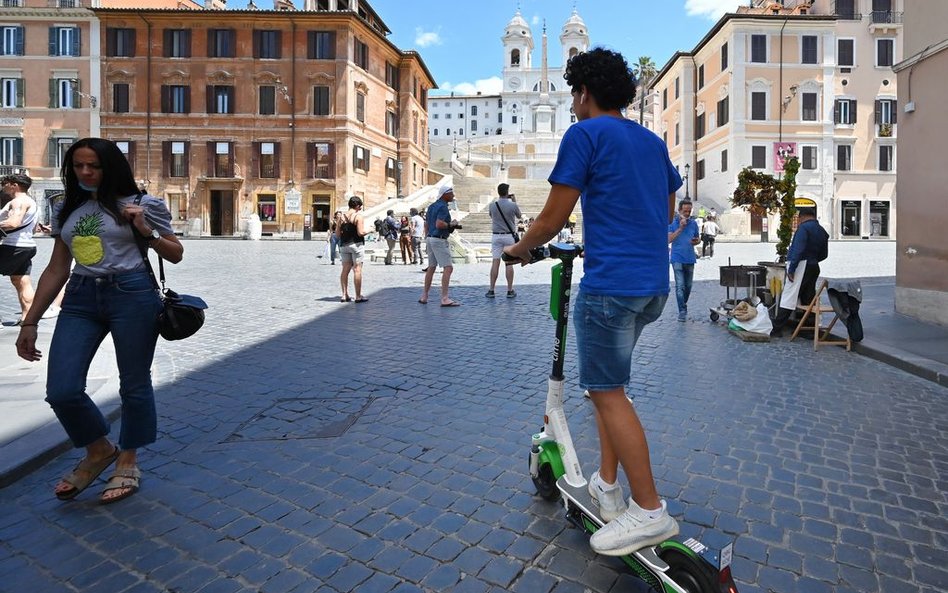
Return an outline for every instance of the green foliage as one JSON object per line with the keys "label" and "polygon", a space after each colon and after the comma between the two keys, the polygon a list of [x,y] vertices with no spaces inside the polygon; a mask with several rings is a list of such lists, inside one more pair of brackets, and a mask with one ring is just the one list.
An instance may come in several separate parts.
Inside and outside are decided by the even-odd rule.
{"label": "green foliage", "polygon": [[785,160],[783,177],[779,179],[771,175],[746,168],[738,174],[738,185],[731,199],[732,207],[746,207],[754,215],[764,216],[769,213],[779,213],[780,224],[777,230],[778,241],[776,247],[777,254],[782,262],[785,258],[792,238],[792,225],[796,210],[794,205],[796,186],[796,176],[799,170],[799,161],[795,156]]}

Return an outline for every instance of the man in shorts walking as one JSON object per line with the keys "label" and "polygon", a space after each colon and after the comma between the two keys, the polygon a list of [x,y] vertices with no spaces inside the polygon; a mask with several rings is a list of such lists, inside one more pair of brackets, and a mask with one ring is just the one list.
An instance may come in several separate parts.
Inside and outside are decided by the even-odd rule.
{"label": "man in shorts walking", "polygon": [[3,177],[0,181],[0,190],[9,201],[0,210],[0,267],[0,274],[8,276],[16,290],[21,309],[21,320],[25,317],[32,303],[34,292],[29,275],[31,271],[32,260],[36,253],[36,244],[33,238],[33,230],[37,221],[37,203],[25,192],[32,186],[32,179],[24,174],[14,174]]}
{"label": "man in shorts walking", "polygon": [[[582,198],[585,252],[584,271],[572,316],[576,333],[580,385],[588,391],[595,408],[601,455],[600,468],[590,478],[588,488],[606,525],[591,536],[591,549],[603,555],[621,556],[672,537],[680,530],[656,490],[645,432],[632,403],[626,396],[633,350],[644,327],[660,317],[669,289],[666,225],[675,191],[683,184],[660,137],[636,123],[623,117],[622,110],[633,101],[637,85],[625,59],[617,52],[596,48],[570,58],[564,76],[572,91],[572,107],[578,121],[568,128],[561,142],[557,160],[549,179],[552,187],[543,210],[520,242],[504,251],[524,263],[531,261],[529,250],[550,241],[563,228],[578,199]],[[617,480],[620,462],[633,494],[627,504]],[[635,224],[635,233],[629,233],[628,224]]]}
{"label": "man in shorts walking", "polygon": [[449,296],[449,284],[453,266],[448,238],[457,226],[457,221],[452,221],[448,204],[454,200],[453,188],[449,186],[444,186],[439,190],[438,197],[435,203],[428,207],[426,215],[426,242],[429,261],[428,266],[425,271],[424,288],[419,303],[427,305],[428,297],[436,267],[441,266],[443,270],[441,284],[441,307],[453,307],[460,306],[459,302],[451,300]]}
{"label": "man in shorts walking", "polygon": [[[491,246],[492,260],[492,265],[490,273],[490,285],[485,297],[490,298],[495,298],[495,287],[499,274],[502,253],[504,248],[517,242],[518,238],[516,229],[518,220],[522,218],[522,214],[512,195],[508,195],[510,185],[502,183],[497,187],[498,199],[489,205],[488,211],[492,221],[492,242]],[[514,266],[506,266],[507,298],[512,298],[517,295],[513,288],[514,276]]]}

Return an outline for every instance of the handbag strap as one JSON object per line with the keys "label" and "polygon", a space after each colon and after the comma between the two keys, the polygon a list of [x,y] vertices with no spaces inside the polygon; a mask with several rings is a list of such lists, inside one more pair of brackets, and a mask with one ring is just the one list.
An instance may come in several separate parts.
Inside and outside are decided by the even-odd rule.
{"label": "handbag strap", "polygon": [[[160,286],[155,274],[150,259],[147,254],[147,245],[144,240],[133,226],[131,231],[141,254],[152,281],[154,288],[164,294],[165,288],[165,278],[163,266],[163,259],[158,255],[159,265]],[[134,199],[134,205],[139,205],[143,196],[141,192]]]}

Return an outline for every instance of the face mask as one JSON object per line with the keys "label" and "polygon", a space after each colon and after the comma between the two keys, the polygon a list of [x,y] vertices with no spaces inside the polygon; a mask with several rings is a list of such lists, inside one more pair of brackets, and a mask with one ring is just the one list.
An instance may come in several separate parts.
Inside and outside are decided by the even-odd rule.
{"label": "face mask", "polygon": [[93,192],[97,191],[97,186],[88,186],[81,182],[78,182],[80,188],[86,191]]}

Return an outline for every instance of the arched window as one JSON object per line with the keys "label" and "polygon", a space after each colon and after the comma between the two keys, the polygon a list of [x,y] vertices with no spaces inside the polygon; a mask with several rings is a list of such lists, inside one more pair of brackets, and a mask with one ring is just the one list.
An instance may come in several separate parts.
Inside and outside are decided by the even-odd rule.
{"label": "arched window", "polygon": [[578,49],[575,47],[571,47],[569,50],[568,54],[569,58],[571,58],[575,56],[579,53]]}
{"label": "arched window", "polygon": [[520,66],[520,49],[514,49],[511,51],[511,55],[510,62],[511,66]]}

